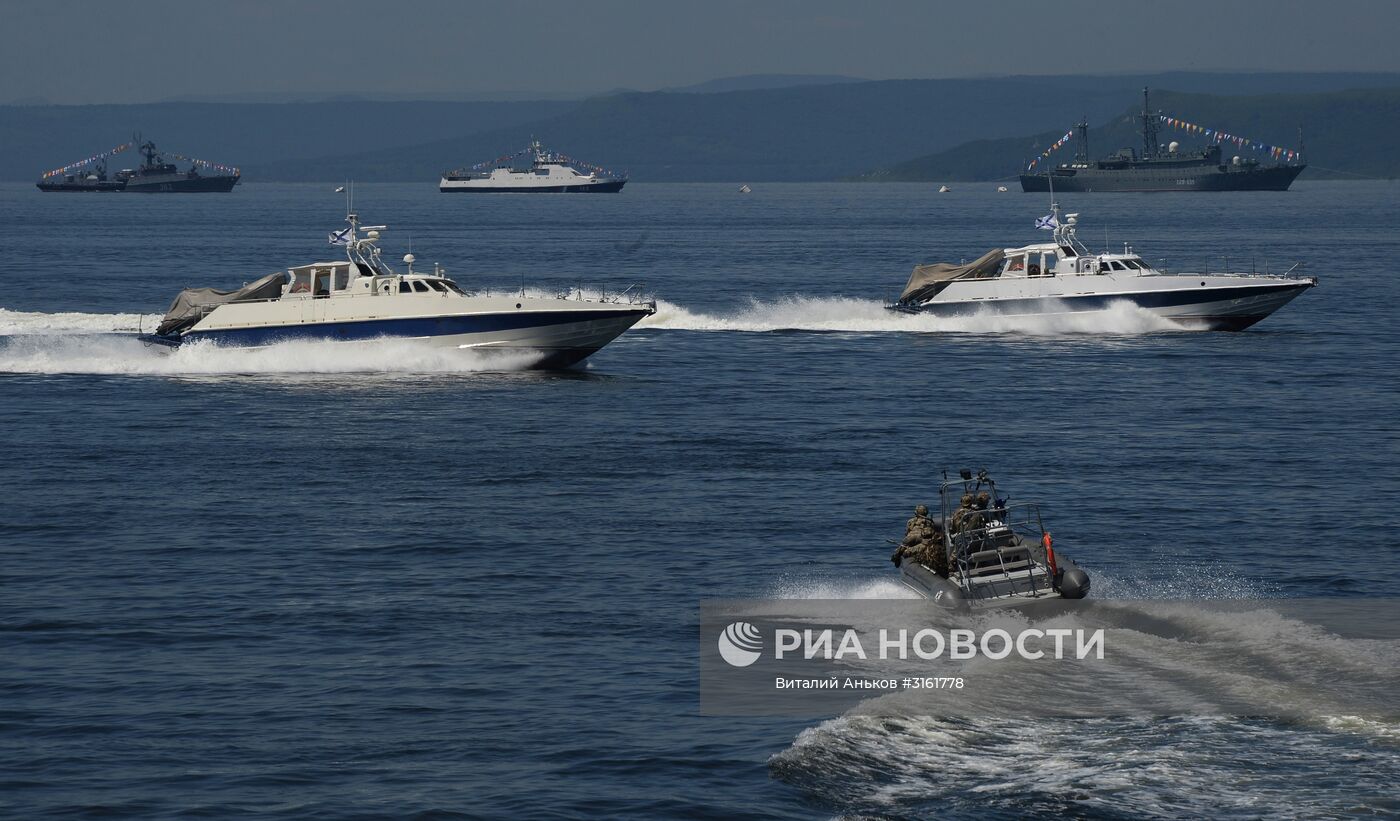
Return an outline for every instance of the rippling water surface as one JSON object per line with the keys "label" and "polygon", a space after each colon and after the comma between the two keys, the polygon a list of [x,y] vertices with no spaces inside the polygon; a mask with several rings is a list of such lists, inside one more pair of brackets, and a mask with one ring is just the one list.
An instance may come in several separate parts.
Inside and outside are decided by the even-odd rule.
{"label": "rippling water surface", "polygon": [[1095,595],[1120,598],[1400,596],[1400,556],[1387,518],[1400,491],[1397,403],[1400,186],[1301,182],[1288,194],[1065,196],[1091,246],[1131,244],[1172,269],[1282,269],[1302,260],[1321,285],[1247,333],[1186,333],[1130,310],[1076,321],[935,320],[886,314],[914,262],[973,258],[993,246],[1030,243],[1044,200],[982,186],[760,185],[747,197],[724,185],[631,185],[617,197],[441,197],[431,185],[358,185],[356,207],[368,222],[388,222],[387,244],[472,285],[552,292],[645,283],[660,312],[571,373],[525,373],[518,361],[447,355],[396,342],[371,353],[303,343],[254,353],[197,347],[164,356],[133,341],[184,285],[225,286],[333,253],[323,238],[340,224],[345,202],[327,186],[244,185],[228,196],[50,196],[23,185],[0,186],[9,264],[0,281],[0,407],[4,408],[0,533],[0,811],[15,817],[742,817],[1315,816],[1400,812],[1400,725],[1324,713],[1307,723],[1206,717],[1125,721],[883,720],[855,714],[814,721],[701,716],[695,635],[701,599],[745,596],[898,597],[885,546],[944,467],[989,465],[1021,499],[1040,499],[1060,545],[1095,575]]}

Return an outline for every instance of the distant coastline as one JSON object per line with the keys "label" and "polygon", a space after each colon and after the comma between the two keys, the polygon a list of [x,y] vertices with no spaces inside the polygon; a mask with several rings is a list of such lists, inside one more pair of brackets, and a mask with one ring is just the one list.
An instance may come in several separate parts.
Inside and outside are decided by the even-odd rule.
{"label": "distant coastline", "polygon": [[449,101],[191,102],[86,106],[0,105],[0,132],[7,136],[0,158],[0,180],[32,182],[44,171],[99,150],[138,131],[163,134],[173,144],[191,145],[240,165],[247,181],[435,181],[443,171],[538,136],[628,174],[636,182],[740,182],[897,181],[926,182],[1008,181],[1082,116],[1089,120],[1091,155],[1100,156],[1138,141],[1128,115],[1142,84],[1154,86],[1154,104],[1173,115],[1252,135],[1276,145],[1296,146],[1299,124],[1303,127],[1308,168],[1301,179],[1396,179],[1400,170],[1400,74],[1167,74],[1134,76],[865,81],[845,77],[826,83],[716,91],[695,89],[619,93],[578,100]]}

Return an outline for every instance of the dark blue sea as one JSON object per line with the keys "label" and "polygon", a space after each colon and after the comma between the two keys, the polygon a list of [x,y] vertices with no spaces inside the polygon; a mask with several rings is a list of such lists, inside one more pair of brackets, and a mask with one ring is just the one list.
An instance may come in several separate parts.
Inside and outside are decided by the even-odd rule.
{"label": "dark blue sea", "polygon": [[[43,195],[27,184],[0,185],[5,264],[0,286],[0,815],[11,818],[712,818],[1329,817],[1400,814],[1400,724],[1321,710],[1309,721],[1214,716],[1084,721],[734,717],[700,713],[697,641],[701,601],[738,597],[900,597],[887,545],[946,469],[987,466],[1021,497],[1039,500],[1060,548],[1093,573],[1097,598],[1400,597],[1400,549],[1392,520],[1400,492],[1399,184],[1301,182],[1286,194],[1064,195],[1090,245],[1132,248],[1172,270],[1282,271],[1300,261],[1320,285],[1245,333],[1186,333],[1128,311],[1075,322],[910,319],[883,311],[917,262],[970,260],[991,248],[1034,242],[1044,198],[964,183],[945,195],[926,185],[694,185],[631,184],[618,196],[440,196],[432,184],[356,185],[355,206],[366,222],[383,223],[391,259],[409,250],[470,287],[620,290],[636,282],[659,299],[659,313],[571,372],[528,372],[396,344],[375,353],[304,345],[254,352],[201,348],[161,354],[135,341],[185,285],[234,286],[288,266],[337,257],[325,238],[344,223],[345,199],[329,185],[244,184],[228,196]],[[1279,665],[1324,663],[1255,641],[1239,665],[1270,651]]]}

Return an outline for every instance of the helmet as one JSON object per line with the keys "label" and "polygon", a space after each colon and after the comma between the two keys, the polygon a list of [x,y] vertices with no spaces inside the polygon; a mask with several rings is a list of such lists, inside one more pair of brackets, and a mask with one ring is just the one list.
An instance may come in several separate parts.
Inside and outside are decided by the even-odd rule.
{"label": "helmet", "polygon": [[990,495],[985,491],[978,494],[977,499],[978,506],[986,507],[990,502]]}
{"label": "helmet", "polygon": [[923,516],[927,516],[928,512],[927,506],[923,504],[916,505],[915,511],[916,515]]}

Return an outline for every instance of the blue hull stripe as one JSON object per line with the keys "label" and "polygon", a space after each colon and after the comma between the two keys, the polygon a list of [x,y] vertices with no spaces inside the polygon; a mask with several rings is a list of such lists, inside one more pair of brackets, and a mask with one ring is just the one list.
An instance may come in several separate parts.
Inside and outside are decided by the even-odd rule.
{"label": "blue hull stripe", "polygon": [[1042,313],[1046,307],[1066,307],[1073,311],[1103,310],[1112,304],[1126,301],[1143,308],[1156,309],[1215,303],[1229,300],[1279,296],[1289,292],[1300,292],[1312,286],[1310,282],[1302,281],[1277,285],[1205,288],[1198,290],[1181,290],[1111,294],[1068,295],[1053,297],[948,302],[914,306],[915,310],[940,316],[970,315],[985,308],[1000,313]]}
{"label": "blue hull stripe", "polygon": [[630,316],[635,322],[648,314],[647,309],[638,308],[633,311],[592,311],[528,312],[419,318],[401,318],[322,323],[308,323],[291,326],[276,326],[187,332],[179,341],[203,339],[234,346],[259,346],[294,340],[356,341],[385,337],[406,337],[410,338],[499,332],[546,326],[553,326],[601,320],[619,320]]}

